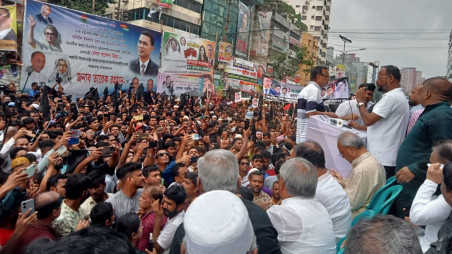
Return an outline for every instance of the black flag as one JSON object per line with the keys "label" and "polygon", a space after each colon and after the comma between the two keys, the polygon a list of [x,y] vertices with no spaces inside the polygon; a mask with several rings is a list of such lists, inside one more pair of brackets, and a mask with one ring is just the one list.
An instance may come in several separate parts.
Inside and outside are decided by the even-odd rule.
{"label": "black flag", "polygon": [[51,89],[47,86],[43,86],[40,100],[40,107],[39,107],[41,112],[42,112],[44,116],[50,116],[50,107],[48,97],[48,89]]}

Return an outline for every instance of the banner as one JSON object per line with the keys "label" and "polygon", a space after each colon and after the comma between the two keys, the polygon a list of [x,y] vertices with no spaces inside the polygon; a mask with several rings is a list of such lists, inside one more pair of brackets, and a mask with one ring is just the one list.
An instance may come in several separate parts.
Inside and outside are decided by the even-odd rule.
{"label": "banner", "polygon": [[346,66],[344,65],[337,65],[336,68],[336,74],[335,76],[336,78],[331,86],[332,87],[334,92],[333,93],[331,97],[332,98],[349,98],[350,96],[350,91],[347,77],[345,77],[346,73]]}
{"label": "banner", "polygon": [[240,103],[242,100],[241,96],[241,92],[236,92],[235,95],[235,103]]}
{"label": "banner", "polygon": [[10,5],[8,6],[0,6],[0,50],[9,51],[17,51],[17,35],[16,12],[16,5]]}
{"label": "banner", "polygon": [[219,42],[219,46],[218,59],[219,62],[225,62],[229,63],[232,59],[232,47],[233,47],[231,43],[223,42]]}
{"label": "banner", "polygon": [[201,38],[192,37],[168,32],[164,32],[162,44],[162,72],[166,73],[187,74],[202,76],[202,75],[207,74],[213,75],[213,70],[215,54],[215,43]]}
{"label": "banner", "polygon": [[297,99],[299,94],[304,87],[304,86],[290,84],[279,81],[268,77],[264,77],[263,84],[263,92],[265,96],[265,98],[277,97],[281,99]]}
{"label": "banner", "polygon": [[24,25],[23,58],[24,65],[22,69],[21,88],[29,89],[32,83],[47,84],[51,86],[59,80],[66,94],[83,95],[89,87],[94,87],[101,91],[106,87],[113,91],[115,83],[123,84],[132,82],[133,77],[137,77],[145,87],[149,79],[156,83],[160,63],[161,33],[129,24],[36,1],[29,0],[26,5]]}
{"label": "banner", "polygon": [[160,7],[165,8],[172,8],[170,7],[174,4],[174,0],[157,0],[158,3]]}
{"label": "banner", "polygon": [[253,91],[257,92],[260,91],[260,87],[258,85],[257,72],[254,63],[241,59],[237,58],[232,58],[234,60],[227,64],[225,69],[223,78],[227,87],[231,87],[235,89],[239,89],[245,91]]}
{"label": "banner", "polygon": [[[209,86],[212,92],[213,90],[213,82],[207,77],[202,77],[191,75],[185,75],[166,73],[160,73],[158,77],[157,93],[164,93],[169,96],[171,95],[176,96],[189,92],[194,91],[198,92],[201,96],[206,90]],[[206,89],[203,88],[206,87]]]}
{"label": "banner", "polygon": [[268,54],[269,43],[271,31],[270,29],[272,14],[272,12],[258,12],[259,29],[260,39],[258,45],[259,45],[259,49],[257,53],[257,56],[262,56],[266,57]]}
{"label": "banner", "polygon": [[251,19],[250,8],[246,5],[240,1],[239,2],[239,7],[237,33],[235,53],[235,55],[241,57],[245,58],[247,56],[248,52],[248,40],[250,28]]}

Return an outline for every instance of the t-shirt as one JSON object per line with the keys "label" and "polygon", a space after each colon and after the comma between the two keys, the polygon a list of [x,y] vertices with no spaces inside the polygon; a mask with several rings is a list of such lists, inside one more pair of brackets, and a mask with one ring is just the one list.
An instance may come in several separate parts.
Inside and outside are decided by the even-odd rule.
{"label": "t-shirt", "polygon": [[116,193],[105,201],[111,203],[115,212],[116,217],[119,218],[128,213],[134,213],[138,212],[139,208],[139,197],[140,199],[142,193],[142,189],[138,189],[136,193],[133,197],[129,197],[125,195],[122,191],[122,190]]}
{"label": "t-shirt", "polygon": [[409,105],[402,88],[396,88],[384,94],[381,100],[373,107],[373,112],[382,118],[371,126],[368,126],[367,131],[368,151],[380,161],[383,166],[396,166],[396,159],[399,147],[405,137],[405,135],[408,123],[409,111]]}
{"label": "t-shirt", "polygon": [[306,135],[307,131],[308,119],[307,113],[318,111],[324,112],[326,110],[322,99],[320,86],[316,82],[310,81],[308,85],[301,91],[298,97],[297,110],[297,123],[296,142],[299,143],[306,141]]}
{"label": "t-shirt", "polygon": [[166,254],[170,253],[170,249],[173,239],[175,233],[180,224],[182,224],[184,219],[185,212],[182,210],[181,212],[171,219],[167,221],[167,222],[164,228],[157,239],[157,243],[164,249],[164,254]]}

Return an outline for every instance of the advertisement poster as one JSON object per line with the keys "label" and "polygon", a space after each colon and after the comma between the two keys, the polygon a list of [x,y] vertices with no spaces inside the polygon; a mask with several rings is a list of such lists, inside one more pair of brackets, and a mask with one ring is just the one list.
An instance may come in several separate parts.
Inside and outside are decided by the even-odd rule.
{"label": "advertisement poster", "polygon": [[133,25],[88,14],[36,1],[29,0],[26,5],[24,25],[23,56],[23,64],[21,79],[21,87],[26,91],[30,88],[32,83],[36,82],[40,85],[45,84],[51,86],[59,82],[67,94],[80,95],[85,94],[90,87],[95,87],[100,91],[107,87],[113,91],[115,83],[124,84],[130,84],[135,76],[145,85],[150,78],[156,83],[160,63],[161,33]]}
{"label": "advertisement poster", "polygon": [[241,92],[236,92],[235,95],[235,103],[240,103],[242,100],[241,96]]}
{"label": "advertisement poster", "polygon": [[297,99],[299,94],[304,87],[303,86],[285,83],[271,78],[271,77],[264,76],[263,81],[263,93],[266,99],[267,98],[291,99],[295,100]]}
{"label": "advertisement poster", "polygon": [[159,7],[166,8],[172,8],[170,7],[174,4],[174,0],[157,0],[157,1],[159,5]]}
{"label": "advertisement poster", "polygon": [[218,59],[219,62],[224,62],[229,63],[232,59],[232,49],[233,45],[230,43],[224,42],[219,42],[219,46]]}
{"label": "advertisement poster", "polygon": [[239,7],[237,32],[236,45],[235,54],[236,56],[245,58],[247,56],[248,50],[248,42],[250,27],[251,19],[250,8],[246,5],[240,1],[239,2]]}
{"label": "advertisement poster", "polygon": [[255,98],[253,98],[252,101],[252,108],[257,108],[259,104],[259,99]]}
{"label": "advertisement poster", "polygon": [[17,51],[17,35],[16,12],[16,5],[9,5],[7,6],[0,6],[0,50],[9,51]]}

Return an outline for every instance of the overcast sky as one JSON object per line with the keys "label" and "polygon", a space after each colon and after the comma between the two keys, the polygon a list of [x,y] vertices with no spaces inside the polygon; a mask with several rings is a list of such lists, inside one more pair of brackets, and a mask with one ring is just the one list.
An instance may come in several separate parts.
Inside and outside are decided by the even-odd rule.
{"label": "overcast sky", "polygon": [[368,62],[377,60],[382,65],[392,64],[400,67],[415,67],[423,72],[423,77],[428,78],[434,76],[445,76],[447,71],[447,61],[449,36],[452,26],[452,0],[380,0],[376,1],[364,0],[332,0],[332,4],[330,20],[330,29],[328,45],[337,49],[336,54],[340,54],[343,49],[343,41],[338,37],[339,33],[352,40],[351,44],[346,43],[346,51],[366,48],[367,50],[356,52],[361,61]]}

